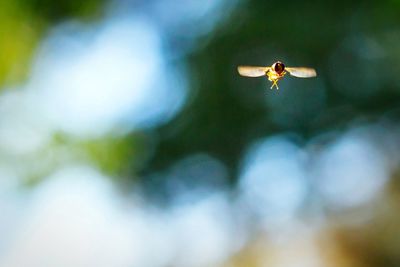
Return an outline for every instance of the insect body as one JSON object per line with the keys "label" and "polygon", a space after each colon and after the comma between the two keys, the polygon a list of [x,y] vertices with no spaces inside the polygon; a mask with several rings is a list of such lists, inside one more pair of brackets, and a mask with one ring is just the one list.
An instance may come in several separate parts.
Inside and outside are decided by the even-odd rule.
{"label": "insect body", "polygon": [[286,67],[281,61],[277,61],[271,67],[253,66],[239,66],[238,69],[239,74],[246,77],[256,77],[267,76],[269,81],[273,82],[272,83],[271,90],[274,86],[279,89],[277,84],[280,79],[284,77],[287,72],[289,72],[291,76],[303,78],[308,78],[317,76],[315,69],[311,68],[303,67]]}

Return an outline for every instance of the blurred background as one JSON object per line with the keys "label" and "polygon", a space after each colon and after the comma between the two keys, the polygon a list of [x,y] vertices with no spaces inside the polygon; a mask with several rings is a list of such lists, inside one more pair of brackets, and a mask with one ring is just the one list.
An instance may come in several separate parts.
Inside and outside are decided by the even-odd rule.
{"label": "blurred background", "polygon": [[[170,0],[88,0],[84,1],[2,0],[0,11],[0,267],[97,266],[134,267],[341,267],[400,266],[400,22],[400,1],[342,1]],[[236,65],[269,65],[280,59],[288,66],[309,66],[317,69],[318,77],[313,79],[296,79],[288,76],[279,83],[280,90],[271,90],[266,78],[248,79],[237,75]]]}

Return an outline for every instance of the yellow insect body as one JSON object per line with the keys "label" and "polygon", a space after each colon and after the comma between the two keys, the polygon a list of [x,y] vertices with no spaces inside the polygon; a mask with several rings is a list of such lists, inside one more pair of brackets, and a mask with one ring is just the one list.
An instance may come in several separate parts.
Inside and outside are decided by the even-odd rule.
{"label": "yellow insect body", "polygon": [[278,73],[274,71],[268,70],[266,73],[267,76],[269,81],[271,81],[273,83],[270,89],[273,89],[274,85],[277,89],[279,89],[278,84],[277,84],[280,79],[283,78],[286,73],[285,71],[279,74]]}

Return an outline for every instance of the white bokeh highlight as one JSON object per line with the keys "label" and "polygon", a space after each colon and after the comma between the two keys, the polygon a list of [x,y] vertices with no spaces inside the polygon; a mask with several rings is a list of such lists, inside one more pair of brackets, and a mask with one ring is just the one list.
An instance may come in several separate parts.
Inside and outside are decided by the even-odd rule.
{"label": "white bokeh highlight", "polygon": [[118,193],[109,180],[94,168],[89,166],[69,166],[56,172],[31,193],[30,199],[31,203],[24,220],[19,227],[16,235],[5,253],[0,258],[0,266],[8,267],[27,266],[37,267],[58,266],[136,266],[151,267],[175,265],[185,267],[216,266],[226,260],[237,247],[234,237],[234,227],[229,213],[230,207],[224,194],[214,194],[186,205],[178,205],[163,211],[143,205],[138,197],[125,199],[118,196]]}
{"label": "white bokeh highlight", "polygon": [[[367,203],[375,197],[382,189],[389,177],[391,171],[383,152],[385,148],[379,148],[374,141],[357,131],[353,131],[342,136],[329,145],[316,157],[315,168],[313,173],[316,184],[322,195],[329,205],[338,208],[352,207]],[[373,130],[372,126],[369,131]]]}
{"label": "white bokeh highlight", "polygon": [[111,131],[130,130],[142,127],[149,127],[157,125],[166,121],[173,117],[182,105],[185,98],[186,84],[182,75],[178,75],[177,69],[168,65],[163,55],[161,34],[146,20],[138,18],[119,18],[106,21],[98,25],[90,26],[85,26],[72,22],[63,24],[56,28],[43,43],[36,57],[31,80],[28,84],[28,90],[32,90],[41,97],[45,116],[55,128],[77,136],[90,137],[100,136]]}
{"label": "white bokeh highlight", "polygon": [[265,221],[267,227],[271,227],[277,223],[281,223],[293,219],[296,213],[306,197],[307,191],[307,187],[306,174],[304,166],[305,155],[301,149],[284,136],[275,136],[253,144],[246,155],[244,161],[240,179],[240,189],[245,203],[257,214]]}

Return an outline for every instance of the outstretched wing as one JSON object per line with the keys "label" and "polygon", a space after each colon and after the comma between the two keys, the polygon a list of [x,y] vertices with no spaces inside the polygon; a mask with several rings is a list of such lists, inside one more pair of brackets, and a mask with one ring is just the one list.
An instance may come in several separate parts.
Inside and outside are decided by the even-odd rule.
{"label": "outstretched wing", "polygon": [[316,77],[317,75],[316,70],[312,68],[302,67],[287,67],[284,69],[290,73],[290,75],[301,78],[305,78]]}
{"label": "outstretched wing", "polygon": [[258,77],[266,75],[266,74],[270,68],[270,67],[252,66],[238,66],[238,71],[241,76],[250,77]]}

